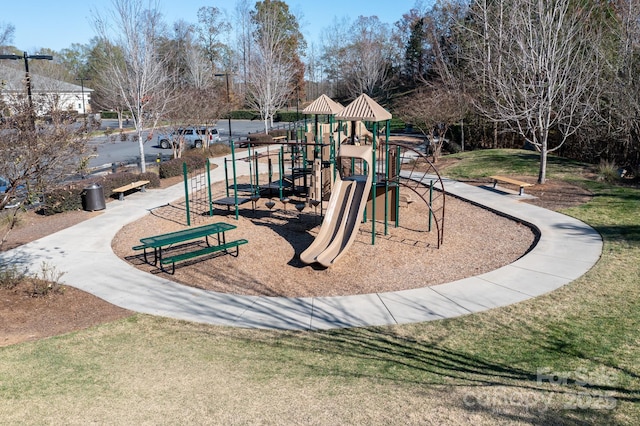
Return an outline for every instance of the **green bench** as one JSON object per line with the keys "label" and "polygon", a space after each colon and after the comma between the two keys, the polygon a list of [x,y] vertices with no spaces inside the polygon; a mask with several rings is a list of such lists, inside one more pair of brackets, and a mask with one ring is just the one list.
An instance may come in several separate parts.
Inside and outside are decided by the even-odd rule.
{"label": "green bench", "polygon": [[249,242],[245,239],[237,240],[218,245],[208,246],[195,251],[186,252],[162,258],[161,261],[161,269],[166,272],[167,272],[162,265],[172,264],[171,274],[175,274],[175,263],[194,258],[222,251],[229,254],[229,249],[236,248],[235,256],[238,256],[239,252],[239,246]]}
{"label": "green bench", "polygon": [[[175,271],[175,263],[185,260],[202,256],[220,251],[228,252],[229,249],[236,248],[236,257],[239,252],[238,246],[245,244],[249,241],[242,239],[229,242],[226,241],[226,232],[237,228],[235,225],[220,222],[197,227],[189,228],[178,231],[142,238],[140,240],[141,244],[131,248],[134,250],[143,250],[145,263],[150,263],[147,257],[147,250],[153,249],[154,256],[153,261],[153,265],[159,265],[162,271],[167,272],[162,265],[172,264],[172,275]],[[200,238],[204,238],[207,246],[199,249],[165,257],[162,252],[181,243],[186,243]],[[215,243],[213,244],[209,239],[215,235]]]}

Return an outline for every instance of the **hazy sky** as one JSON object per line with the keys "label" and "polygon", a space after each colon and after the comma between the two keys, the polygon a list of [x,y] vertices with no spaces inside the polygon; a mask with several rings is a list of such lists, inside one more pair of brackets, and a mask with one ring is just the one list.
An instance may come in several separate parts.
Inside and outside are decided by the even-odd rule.
{"label": "hazy sky", "polygon": [[[0,22],[13,24],[16,29],[13,43],[18,49],[33,53],[41,47],[49,48],[58,51],[68,47],[73,43],[86,44],[95,35],[92,23],[92,17],[95,10],[104,11],[112,6],[110,0],[2,0],[0,11]],[[361,15],[366,16],[376,15],[383,22],[391,24],[397,21],[416,4],[415,0],[285,0],[291,11],[295,13],[302,12],[301,29],[308,43],[319,41],[319,35],[322,29],[331,26],[333,21],[345,16],[354,19]],[[237,1],[231,0],[208,1],[204,0],[159,0],[160,8],[167,23],[172,23],[180,19],[195,23],[197,19],[197,10],[203,6],[215,6],[232,14]],[[423,0],[424,3],[431,3],[431,0]]]}

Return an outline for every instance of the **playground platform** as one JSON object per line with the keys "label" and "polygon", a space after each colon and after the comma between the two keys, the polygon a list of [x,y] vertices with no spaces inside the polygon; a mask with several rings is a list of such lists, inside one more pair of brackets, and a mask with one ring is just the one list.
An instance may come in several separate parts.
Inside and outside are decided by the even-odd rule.
{"label": "playground platform", "polygon": [[[538,230],[539,238],[534,247],[514,263],[484,274],[444,284],[403,291],[338,297],[310,297],[292,298],[232,295],[202,290],[182,285],[165,278],[140,271],[115,255],[111,248],[111,240],[121,227],[146,215],[154,208],[184,197],[184,187],[182,183],[163,190],[155,189],[129,195],[124,202],[110,203],[102,214],[33,242],[0,254],[2,261],[28,268],[33,273],[38,272],[43,261],[66,273],[62,278],[63,283],[93,294],[115,305],[138,312],[209,324],[253,328],[309,330],[369,326],[377,326],[428,321],[465,315],[515,303],[547,293],[571,282],[587,272],[599,260],[602,249],[602,239],[595,230],[579,220],[520,201],[511,197],[455,181],[445,180],[444,184],[448,193],[529,224]],[[223,167],[217,167],[211,174],[212,182],[224,181]],[[238,175],[249,173],[248,162],[237,162]],[[211,160],[219,166],[224,163],[223,157]]]}

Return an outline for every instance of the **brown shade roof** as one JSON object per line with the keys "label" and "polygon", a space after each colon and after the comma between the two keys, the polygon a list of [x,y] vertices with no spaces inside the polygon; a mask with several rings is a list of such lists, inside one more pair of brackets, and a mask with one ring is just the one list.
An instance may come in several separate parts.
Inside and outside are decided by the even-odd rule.
{"label": "brown shade roof", "polygon": [[390,120],[393,116],[375,101],[365,94],[362,94],[339,113],[336,115],[336,119],[354,121],[359,120],[376,122]]}
{"label": "brown shade roof", "polygon": [[318,114],[333,115],[338,113],[345,108],[339,103],[334,101],[329,97],[325,94],[323,94],[303,110],[303,114]]}

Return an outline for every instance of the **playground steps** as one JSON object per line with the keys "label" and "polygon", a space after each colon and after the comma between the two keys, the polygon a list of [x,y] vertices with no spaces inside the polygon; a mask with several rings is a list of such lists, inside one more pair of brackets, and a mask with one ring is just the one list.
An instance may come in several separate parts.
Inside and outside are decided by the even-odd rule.
{"label": "playground steps", "polygon": [[[235,206],[236,204],[236,197],[222,197],[224,198],[217,199],[212,201],[212,204],[227,206]],[[237,204],[240,205],[247,203],[251,201],[251,198],[239,197],[237,199]]]}

